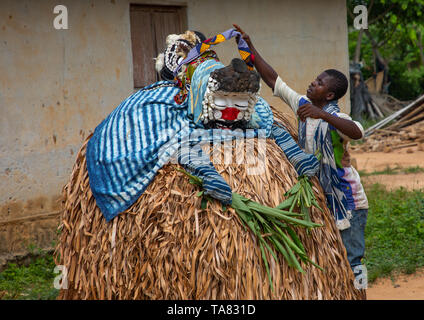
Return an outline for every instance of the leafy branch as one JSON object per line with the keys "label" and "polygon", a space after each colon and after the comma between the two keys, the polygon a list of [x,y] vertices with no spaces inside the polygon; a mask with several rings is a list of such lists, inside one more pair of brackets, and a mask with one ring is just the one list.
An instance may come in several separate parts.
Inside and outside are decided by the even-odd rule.
{"label": "leafy branch", "polygon": [[[268,251],[278,263],[278,258],[276,253],[280,252],[290,267],[293,267],[303,274],[305,272],[300,263],[301,262],[309,263],[322,270],[322,268],[311,260],[307,255],[306,250],[293,228],[298,227],[306,228],[308,231],[313,228],[322,226],[311,221],[309,211],[312,205],[322,210],[319,206],[314,194],[308,177],[301,175],[297,184],[292,187],[286,194],[287,199],[282,202],[275,208],[268,207],[252,200],[244,197],[237,193],[232,192],[232,202],[231,206],[236,212],[243,223],[244,227],[250,229],[256,237],[259,243],[262,257],[269,279],[271,290],[273,290],[272,280],[267,257],[265,252]],[[202,187],[203,185],[202,180],[198,177],[194,176],[182,169],[176,169],[188,176],[190,183]],[[207,203],[211,198],[206,198],[202,190],[196,196],[203,196],[202,201],[202,209],[206,208]],[[297,208],[300,208],[300,213],[293,211]]]}

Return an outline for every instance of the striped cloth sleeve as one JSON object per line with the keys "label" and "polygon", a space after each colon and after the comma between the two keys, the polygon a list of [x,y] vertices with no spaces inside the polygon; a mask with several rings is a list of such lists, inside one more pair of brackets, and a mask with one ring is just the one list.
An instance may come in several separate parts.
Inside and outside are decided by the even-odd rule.
{"label": "striped cloth sleeve", "polygon": [[183,166],[183,168],[191,174],[203,179],[203,184],[204,194],[208,195],[218,200],[225,205],[230,205],[232,202],[232,190],[222,176],[218,173],[207,155],[202,152],[201,155],[191,153],[188,148],[182,148],[177,152],[178,159],[178,163]]}
{"label": "striped cloth sleeve", "polygon": [[279,126],[273,125],[272,128],[272,136],[276,142],[283,151],[289,161],[294,167],[299,176],[303,175],[308,176],[314,176],[318,171],[319,167],[319,163],[317,159],[313,154],[309,154],[303,151],[284,127],[283,125],[279,124]]}

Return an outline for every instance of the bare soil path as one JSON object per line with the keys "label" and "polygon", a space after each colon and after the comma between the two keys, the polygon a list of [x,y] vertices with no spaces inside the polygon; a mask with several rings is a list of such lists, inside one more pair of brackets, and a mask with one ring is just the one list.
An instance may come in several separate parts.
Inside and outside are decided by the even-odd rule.
{"label": "bare soil path", "polygon": [[[396,276],[392,279],[388,278],[377,279],[374,283],[369,285],[367,291],[367,299],[372,300],[424,300],[424,268],[415,273],[410,275],[403,274]],[[356,161],[356,166],[358,170],[370,173],[376,171],[382,171],[389,167],[393,169],[396,168],[424,167],[424,151],[412,150],[414,151],[409,153],[405,150],[401,150],[395,153],[372,152],[366,153],[353,152],[352,156]],[[365,176],[361,178],[364,185],[375,183],[380,183],[386,186],[387,189],[396,189],[400,187],[404,187],[410,190],[417,189],[422,189],[424,193],[424,172],[402,174]]]}
{"label": "bare soil path", "polygon": [[[418,151],[414,150],[412,153],[408,153],[404,150],[397,153],[370,152],[368,153],[352,153],[352,157],[356,160],[358,170],[369,173],[377,171],[382,171],[388,168],[394,169],[397,168],[409,168],[418,166],[424,168],[424,151]],[[364,184],[380,183],[384,185],[389,189],[395,189],[401,187],[401,186],[411,190],[424,188],[424,172],[417,172],[419,173],[383,175],[366,176],[361,178]]]}
{"label": "bare soil path", "polygon": [[424,270],[421,270],[413,274],[409,275],[402,274],[393,278],[395,279],[385,278],[377,279],[373,284],[368,286],[367,293],[367,299],[370,300],[424,300]]}

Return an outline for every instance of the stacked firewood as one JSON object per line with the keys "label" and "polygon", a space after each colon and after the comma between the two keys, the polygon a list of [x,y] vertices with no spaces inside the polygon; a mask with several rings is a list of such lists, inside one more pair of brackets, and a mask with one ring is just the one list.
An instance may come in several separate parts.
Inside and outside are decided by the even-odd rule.
{"label": "stacked firewood", "polygon": [[363,143],[352,145],[352,150],[366,152],[388,152],[397,151],[401,149],[407,148],[407,152],[411,152],[418,147],[418,150],[424,151],[424,96],[422,96],[406,107],[404,112],[400,110],[397,117],[391,117],[394,119],[389,119],[389,117],[381,122],[381,125],[377,124],[370,128],[366,132],[366,138],[363,139]]}
{"label": "stacked firewood", "polygon": [[422,121],[401,130],[387,129],[377,129],[373,134],[366,138],[364,143],[350,146],[352,150],[366,152],[390,152],[402,149],[407,148],[407,151],[412,151],[414,146],[419,148],[417,149],[424,151],[424,122]]}

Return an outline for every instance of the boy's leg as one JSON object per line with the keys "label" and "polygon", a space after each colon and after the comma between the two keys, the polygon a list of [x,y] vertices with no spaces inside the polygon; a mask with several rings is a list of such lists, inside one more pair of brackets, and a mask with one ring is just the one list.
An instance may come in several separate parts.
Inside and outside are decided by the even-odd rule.
{"label": "boy's leg", "polygon": [[352,270],[357,266],[361,265],[361,259],[363,258],[365,251],[365,239],[364,235],[368,212],[368,209],[360,209],[352,211],[352,217],[350,220],[351,227],[347,229],[341,231],[341,236],[347,252],[347,256]]}

